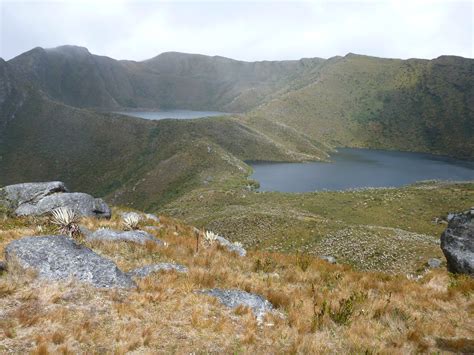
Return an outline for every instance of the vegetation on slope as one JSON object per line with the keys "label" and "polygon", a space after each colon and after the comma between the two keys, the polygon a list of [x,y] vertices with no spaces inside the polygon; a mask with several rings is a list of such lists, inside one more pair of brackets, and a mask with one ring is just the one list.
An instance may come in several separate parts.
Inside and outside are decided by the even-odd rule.
{"label": "vegetation on slope", "polygon": [[384,59],[350,54],[342,58],[329,60],[319,67],[312,78],[312,82],[302,88],[288,92],[257,108],[251,114],[255,120],[267,118],[290,126],[321,142],[325,142],[333,146],[362,147],[422,151],[468,158],[474,158],[474,105],[471,99],[474,95],[473,81],[474,75],[474,60],[457,57],[443,56],[431,61],[413,59],[405,60]]}
{"label": "vegetation on slope", "polygon": [[[106,197],[109,202],[150,211],[162,211],[202,226],[207,226],[251,247],[288,252],[296,251],[317,255],[330,254],[362,270],[414,272],[421,269],[428,258],[441,255],[436,243],[443,226],[432,224],[433,218],[472,206],[472,184],[427,184],[398,189],[382,189],[353,192],[325,192],[306,194],[257,193],[251,190],[259,183],[247,180],[251,170],[244,160],[298,161],[327,159],[332,147],[341,145],[424,151],[467,157],[473,157],[472,59],[441,57],[433,61],[384,59],[353,55],[325,60],[311,59],[295,62],[245,63],[219,58],[173,53],[139,63],[94,56],[82,48],[59,48],[54,50],[35,49],[8,62],[0,61],[0,105],[0,185],[38,180],[64,180],[70,188]],[[179,120],[149,121],[72,106],[103,108],[133,106],[224,109],[234,104],[242,110],[261,104],[256,110],[240,115],[187,121]],[[263,75],[269,81],[254,82]]]}
{"label": "vegetation on slope", "polygon": [[195,120],[173,120],[151,121],[114,114],[102,113],[76,108],[52,101],[33,91],[16,109],[14,117],[5,125],[4,136],[0,149],[0,185],[22,182],[48,180],[63,180],[73,189],[85,191],[100,196],[109,196],[112,201],[119,203],[135,203],[137,207],[150,209],[158,206],[192,188],[207,183],[208,177],[224,179],[249,170],[241,159],[276,160],[295,160],[322,159],[326,154],[312,142],[300,143],[299,135],[291,131],[287,138],[267,135],[238,118],[226,117]]}
{"label": "vegetation on slope", "polygon": [[429,258],[443,258],[439,245],[439,237],[446,225],[433,222],[445,218],[448,213],[470,208],[474,199],[474,183],[425,182],[400,188],[386,188],[336,192],[321,192],[294,194],[290,193],[260,193],[240,187],[231,189],[227,186],[206,187],[194,190],[162,208],[161,212],[216,231],[232,240],[242,242],[246,247],[279,252],[297,252],[319,256],[332,255],[340,262],[347,263],[360,270],[374,270],[399,273],[418,272],[424,269]]}
{"label": "vegetation on slope", "polygon": [[[113,260],[124,271],[146,264],[165,261],[182,263],[190,269],[188,275],[174,272],[153,274],[139,281],[137,290],[100,290],[75,282],[53,283],[34,279],[34,275],[7,272],[0,275],[0,307],[4,316],[0,318],[0,351],[18,353],[94,353],[159,352],[292,353],[404,353],[448,351],[469,353],[473,351],[471,316],[474,286],[472,278],[450,276],[444,269],[429,271],[416,281],[401,275],[353,271],[348,266],[334,265],[309,257],[252,251],[247,257],[241,258],[217,247],[202,248],[196,253],[192,226],[162,216],[155,235],[169,244],[165,248],[154,243],[143,245],[127,243],[84,243],[98,253]],[[266,316],[262,324],[258,323],[250,311],[241,307],[231,311],[211,297],[198,295],[192,291],[211,287],[240,289],[264,295],[277,307],[277,312]],[[52,233],[55,228],[44,218],[13,218],[5,215],[0,218],[0,254],[10,241],[29,235]],[[120,229],[121,223],[116,216],[111,221],[87,219],[81,220],[88,228],[111,227]]]}

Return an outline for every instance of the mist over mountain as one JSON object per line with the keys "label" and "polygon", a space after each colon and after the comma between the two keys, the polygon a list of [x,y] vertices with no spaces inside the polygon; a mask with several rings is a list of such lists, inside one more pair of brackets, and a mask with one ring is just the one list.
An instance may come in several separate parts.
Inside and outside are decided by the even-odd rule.
{"label": "mist over mountain", "polygon": [[323,59],[275,62],[243,62],[221,57],[211,57],[202,55],[171,52],[162,54],[143,62],[119,61],[106,57],[90,54],[86,48],[71,46],[64,46],[51,49],[35,48],[8,61],[16,72],[35,85],[51,98],[72,106],[111,109],[123,107],[138,108],[170,108],[213,109],[231,112],[242,112],[254,107],[268,95],[277,90],[289,80],[322,63]]}

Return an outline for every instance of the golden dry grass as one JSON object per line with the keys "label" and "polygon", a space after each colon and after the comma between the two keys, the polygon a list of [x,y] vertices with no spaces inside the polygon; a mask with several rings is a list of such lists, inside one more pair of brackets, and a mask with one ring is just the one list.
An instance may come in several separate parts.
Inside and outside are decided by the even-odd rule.
{"label": "golden dry grass", "polygon": [[[136,290],[102,290],[73,282],[51,283],[35,279],[32,274],[4,273],[0,278],[0,353],[146,353],[237,353],[406,353],[472,350],[474,329],[474,280],[464,277],[454,277],[443,270],[430,271],[417,281],[407,279],[405,275],[390,275],[382,273],[357,272],[345,265],[332,265],[314,258],[274,253],[252,252],[244,259],[218,248],[202,248],[195,254],[195,240],[192,227],[170,218],[161,217],[160,229],[152,233],[168,243],[167,247],[121,243],[84,243],[95,251],[115,261],[122,270],[126,271],[139,266],[161,261],[173,261],[190,267],[188,275],[172,272],[157,273],[140,280]],[[236,288],[264,295],[277,307],[277,313],[267,315],[262,324],[258,324],[251,312],[243,306],[233,310],[224,307],[212,297],[195,294],[195,290],[209,287]],[[0,221],[0,253],[9,241],[28,235],[36,235],[41,231],[49,233],[54,230],[45,219],[27,219],[5,218]],[[104,226],[120,228],[120,218],[114,217],[111,221],[87,219],[81,222],[92,229]]]}

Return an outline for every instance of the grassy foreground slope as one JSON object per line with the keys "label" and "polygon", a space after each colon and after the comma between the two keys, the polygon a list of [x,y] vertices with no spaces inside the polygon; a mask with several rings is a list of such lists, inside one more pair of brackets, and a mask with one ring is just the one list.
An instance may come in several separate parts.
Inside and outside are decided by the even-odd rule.
{"label": "grassy foreground slope", "polygon": [[311,82],[302,88],[287,92],[260,106],[251,113],[255,120],[262,118],[270,119],[292,127],[319,141],[335,146],[363,147],[420,151],[470,158],[474,157],[474,74],[474,60],[459,57],[443,56],[433,60],[422,60],[414,59],[406,60],[386,59],[350,54],[342,58],[335,58],[328,60],[318,67],[311,78]]}
{"label": "grassy foreground slope", "polygon": [[[112,259],[124,271],[155,262],[177,262],[190,268],[187,274],[172,272],[156,273],[138,281],[138,287],[129,291],[98,289],[75,282],[53,283],[36,279],[31,273],[0,273],[0,352],[41,354],[52,353],[215,353],[365,353],[472,352],[474,348],[472,337],[472,321],[474,281],[469,278],[450,275],[443,269],[428,271],[421,279],[413,280],[401,275],[353,271],[348,266],[333,265],[311,257],[256,251],[242,258],[216,247],[203,248],[196,253],[192,227],[177,220],[163,217],[153,234],[169,244],[164,248],[155,243],[143,245],[130,243],[82,242],[102,256]],[[262,323],[258,323],[252,313],[246,308],[228,309],[211,297],[199,295],[193,291],[213,287],[244,290],[265,296],[276,308],[276,312],[266,315]],[[15,218],[1,215],[0,220],[0,254],[10,241],[26,236],[55,232],[47,218]],[[92,229],[103,227],[122,228],[115,209],[111,221],[84,219],[80,222]]]}

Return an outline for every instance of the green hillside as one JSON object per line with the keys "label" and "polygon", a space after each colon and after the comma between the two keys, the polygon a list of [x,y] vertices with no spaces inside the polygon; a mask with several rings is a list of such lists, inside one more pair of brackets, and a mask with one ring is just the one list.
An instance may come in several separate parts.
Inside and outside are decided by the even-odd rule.
{"label": "green hillside", "polygon": [[72,189],[85,191],[102,196],[107,196],[116,203],[130,204],[149,209],[153,208],[197,186],[218,180],[245,185],[245,178],[250,169],[241,160],[306,160],[324,159],[325,153],[310,141],[288,129],[289,133],[280,137],[266,135],[238,117],[220,117],[196,120],[173,120],[151,121],[116,114],[102,113],[76,108],[49,100],[38,92],[32,91],[15,109],[15,115],[5,125],[0,152],[0,186],[20,182],[56,179],[66,181]]}
{"label": "green hillside", "polygon": [[431,61],[414,59],[405,60],[384,59],[350,54],[345,57],[326,61],[315,73],[310,84],[297,90],[291,91],[252,111],[250,115],[256,120],[266,118],[285,124],[318,140],[336,146],[362,147],[419,151],[443,154],[466,158],[474,158],[474,91],[473,87],[474,71],[474,60],[445,56]]}
{"label": "green hillside", "polygon": [[[247,179],[252,169],[243,162],[250,160],[287,161],[328,160],[330,151],[339,146],[379,148],[420,151],[470,158],[474,157],[473,59],[445,56],[434,60],[408,60],[384,59],[351,54],[326,60],[316,58],[293,61],[248,63],[226,58],[168,52],[143,62],[121,61],[90,54],[84,47],[63,46],[53,49],[36,48],[9,61],[0,61],[0,186],[24,181],[63,180],[73,189],[104,196],[113,203],[153,211],[165,208],[175,215],[181,213],[188,219],[197,212],[202,200],[196,190],[237,194],[257,184]],[[228,116],[194,120],[174,120],[148,121],[103,111],[133,107],[207,109],[245,112]],[[190,196],[193,203],[183,203],[181,211],[177,212],[175,201],[186,201]],[[245,201],[238,200],[235,205],[247,209]],[[270,203],[282,203],[278,197]],[[216,205],[209,217],[220,208]],[[256,197],[257,205],[264,202]],[[251,209],[244,213],[256,213]]]}

